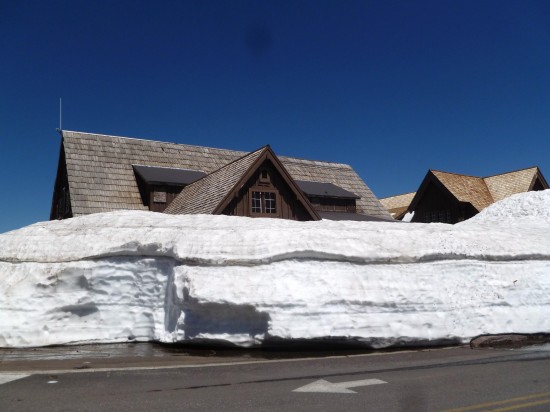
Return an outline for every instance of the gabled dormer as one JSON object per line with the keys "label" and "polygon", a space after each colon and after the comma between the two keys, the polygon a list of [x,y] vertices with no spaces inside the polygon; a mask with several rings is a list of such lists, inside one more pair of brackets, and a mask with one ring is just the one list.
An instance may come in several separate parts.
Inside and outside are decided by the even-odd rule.
{"label": "gabled dormer", "polygon": [[299,220],[320,220],[319,216],[303,193],[269,146],[265,146],[257,151],[250,153],[207,175],[186,187],[182,190],[180,194],[164,212],[172,214],[219,214],[254,217],[266,217]]}

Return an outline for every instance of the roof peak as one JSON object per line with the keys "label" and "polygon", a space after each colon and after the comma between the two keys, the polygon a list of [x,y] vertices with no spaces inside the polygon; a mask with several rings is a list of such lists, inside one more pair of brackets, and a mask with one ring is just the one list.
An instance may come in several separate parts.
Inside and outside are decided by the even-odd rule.
{"label": "roof peak", "polygon": [[472,175],[465,174],[452,172],[443,171],[439,170],[429,169],[429,171],[433,173],[434,172],[441,173],[458,176],[475,178],[479,179],[483,179],[483,177]]}
{"label": "roof peak", "polygon": [[515,173],[532,169],[535,169],[540,170],[538,166],[530,166],[532,167],[528,167],[510,171],[495,174],[486,176],[478,176],[458,173],[432,169],[429,169],[430,172],[444,173],[447,174],[459,176],[470,177],[481,179],[485,179],[489,178],[508,174]]}
{"label": "roof peak", "polygon": [[532,169],[535,169],[540,170],[538,166],[530,166],[532,167],[528,167],[515,170],[507,172],[500,173],[492,175],[486,176],[485,175],[484,179],[508,174],[515,173]]}

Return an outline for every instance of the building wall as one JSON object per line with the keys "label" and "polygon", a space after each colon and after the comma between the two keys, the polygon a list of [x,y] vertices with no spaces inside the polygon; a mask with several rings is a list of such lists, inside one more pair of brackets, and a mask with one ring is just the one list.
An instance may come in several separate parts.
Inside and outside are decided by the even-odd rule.
{"label": "building wall", "polygon": [[59,219],[63,219],[72,217],[71,201],[70,194],[69,183],[67,173],[64,150],[63,145],[61,149],[54,189],[54,193],[52,201],[52,205],[50,215],[50,220]]}
{"label": "building wall", "polygon": [[163,212],[168,206],[177,196],[183,188],[183,186],[174,186],[150,185],[149,188],[148,199],[149,197],[149,210],[156,212]]}
{"label": "building wall", "polygon": [[[235,197],[224,210],[222,214],[238,216],[281,218],[295,220],[311,220],[309,214],[298,200],[293,192],[270,161],[266,161],[258,169],[238,191]],[[259,212],[254,210],[253,201],[254,192],[264,194],[260,202],[261,211]],[[266,204],[271,203],[267,206],[272,206],[273,201],[266,202],[266,198],[270,196],[265,194],[274,194],[275,211],[271,208],[265,209]]]}
{"label": "building wall", "polygon": [[467,219],[474,216],[477,212],[474,207],[469,204],[459,202],[453,197],[440,188],[431,181],[423,194],[414,211],[415,213],[412,222],[418,222],[425,223],[436,222],[449,223],[453,224]]}

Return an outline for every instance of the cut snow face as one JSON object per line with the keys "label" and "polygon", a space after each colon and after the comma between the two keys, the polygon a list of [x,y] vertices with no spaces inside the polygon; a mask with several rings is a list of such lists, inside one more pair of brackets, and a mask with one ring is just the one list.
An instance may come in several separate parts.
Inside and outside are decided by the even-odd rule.
{"label": "cut snow face", "polygon": [[183,342],[223,342],[247,347],[296,339],[351,341],[373,347],[464,342],[479,334],[550,332],[550,190],[513,196],[486,209],[475,218],[457,225],[327,221],[309,222],[202,215],[174,216],[148,212],[122,211],[40,223],[0,235],[0,347],[19,347],[74,343],[140,341]]}

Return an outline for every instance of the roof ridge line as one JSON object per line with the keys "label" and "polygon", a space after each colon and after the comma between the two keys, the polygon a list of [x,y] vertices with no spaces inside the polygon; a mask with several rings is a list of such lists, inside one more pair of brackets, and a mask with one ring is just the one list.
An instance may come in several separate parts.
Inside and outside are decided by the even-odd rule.
{"label": "roof ridge line", "polygon": [[417,192],[415,191],[411,191],[413,192],[408,192],[395,195],[388,196],[381,198],[379,198],[379,200],[383,199],[387,199],[388,198],[402,196],[411,194],[415,194]]}
{"label": "roof ridge line", "polygon": [[75,133],[93,136],[99,136],[115,138],[129,140],[134,140],[166,144],[171,144],[198,148],[218,150],[226,151],[230,151],[236,153],[251,153],[246,151],[236,150],[230,149],[218,148],[207,146],[194,145],[185,143],[180,143],[149,139],[141,138],[112,135],[98,133],[82,132],[78,131],[62,130],[62,132],[66,132]]}
{"label": "roof ridge line", "polygon": [[339,162],[335,162],[322,160],[308,159],[296,157],[284,156],[278,156],[278,158],[282,161],[284,160],[282,159],[287,159],[296,161],[300,161],[315,162],[331,164],[336,165],[347,166],[351,168],[352,167],[348,164]]}
{"label": "roof ridge line", "polygon": [[460,173],[451,172],[441,171],[443,170],[428,169],[432,172],[436,172],[449,174],[457,176],[470,177],[481,179],[482,179],[483,181],[484,177]]}
{"label": "roof ridge line", "polygon": [[[206,149],[210,149],[220,151],[229,151],[238,154],[244,153],[244,155],[255,152],[256,150],[252,151],[228,149],[206,146],[196,145],[185,143],[179,143],[160,140],[156,140],[136,137],[132,137],[95,133],[77,131],[67,130],[63,130],[60,132],[65,133],[63,132],[82,134],[92,136],[99,136],[122,139],[129,140],[133,140],[175,145]],[[303,158],[298,157],[286,156],[277,156],[281,161],[285,160],[296,161],[316,162],[349,167],[347,168],[353,169],[350,165],[345,163]]]}
{"label": "roof ridge line", "polygon": [[500,173],[487,176],[483,177],[483,179],[485,179],[493,177],[500,176],[508,174],[515,173],[531,169],[535,169],[539,170],[541,169],[537,166],[530,166],[532,167],[528,167],[515,170],[507,172]]}

